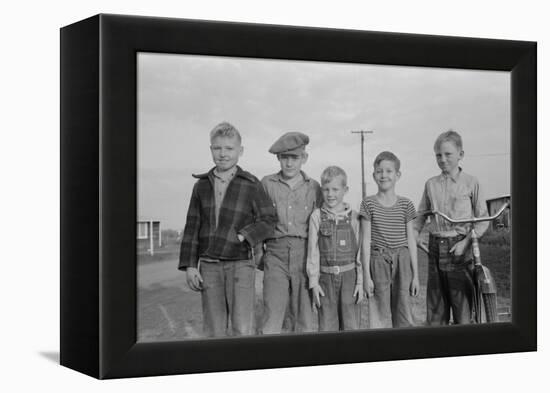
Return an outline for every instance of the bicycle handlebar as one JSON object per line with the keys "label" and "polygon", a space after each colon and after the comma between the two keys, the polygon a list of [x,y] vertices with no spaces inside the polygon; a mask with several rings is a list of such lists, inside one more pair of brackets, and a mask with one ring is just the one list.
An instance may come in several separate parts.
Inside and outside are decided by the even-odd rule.
{"label": "bicycle handlebar", "polygon": [[425,215],[438,215],[451,223],[455,224],[468,223],[474,223],[487,221],[491,221],[495,219],[503,213],[506,208],[510,206],[510,202],[506,202],[493,216],[479,217],[468,218],[462,219],[453,219],[447,216],[447,215],[436,210],[431,210],[419,212],[416,216]]}
{"label": "bicycle handlebar", "polygon": [[[503,213],[505,209],[510,206],[510,202],[506,202],[493,216],[481,217],[476,218],[476,217],[468,219],[452,219],[443,213],[436,210],[430,210],[418,212],[417,216],[424,215],[438,215],[450,222],[455,224],[464,223],[474,223],[486,221],[491,221],[495,219]],[[416,245],[422,250],[429,254],[428,248],[421,244]]]}

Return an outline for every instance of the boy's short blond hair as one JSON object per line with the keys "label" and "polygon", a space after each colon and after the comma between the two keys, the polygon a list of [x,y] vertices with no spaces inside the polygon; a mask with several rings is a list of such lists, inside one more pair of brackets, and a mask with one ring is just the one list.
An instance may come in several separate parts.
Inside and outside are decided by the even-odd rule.
{"label": "boy's short blond hair", "polygon": [[434,151],[438,149],[442,143],[447,142],[451,142],[456,146],[459,151],[463,151],[463,144],[461,135],[455,131],[451,129],[447,131],[440,134],[437,138],[434,144]]}
{"label": "boy's short blond hair", "polygon": [[321,185],[323,185],[331,181],[335,178],[339,176],[342,177],[342,184],[345,188],[347,185],[347,175],[345,171],[341,168],[337,166],[329,166],[322,172],[321,177]]}
{"label": "boy's short blond hair", "polygon": [[240,145],[241,142],[241,136],[238,130],[231,124],[227,122],[222,122],[217,125],[211,130],[210,135],[210,141],[212,142],[214,138],[219,137],[236,137]]}
{"label": "boy's short blond hair", "polygon": [[373,164],[374,170],[383,161],[385,160],[393,162],[395,167],[396,172],[399,172],[401,163],[397,156],[393,153],[389,151],[384,151],[380,153],[376,156],[376,157]]}

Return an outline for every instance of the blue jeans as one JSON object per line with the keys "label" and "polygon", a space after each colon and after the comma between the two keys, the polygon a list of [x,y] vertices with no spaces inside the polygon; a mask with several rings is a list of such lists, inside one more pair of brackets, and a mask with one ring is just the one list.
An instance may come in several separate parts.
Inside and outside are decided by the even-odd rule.
{"label": "blue jeans", "polygon": [[228,261],[208,262],[201,260],[200,271],[203,279],[202,302],[204,334],[209,337],[219,337],[228,335],[237,336],[253,334],[255,290],[255,263],[251,260]]}
{"label": "blue jeans", "polygon": [[286,311],[290,322],[290,330],[296,332],[310,332],[314,330],[314,318],[311,295],[308,286],[308,280],[306,272],[306,256],[307,240],[295,237],[285,237],[268,241],[264,257],[264,277],[263,284],[264,310],[262,334],[275,334],[281,332]]}
{"label": "blue jeans", "polygon": [[405,247],[395,249],[375,248],[371,250],[370,270],[372,279],[374,283],[374,294],[373,298],[369,300],[369,324],[371,328],[380,328],[403,327],[413,326],[412,304],[410,292],[410,287],[412,279],[412,272],[409,249]]}

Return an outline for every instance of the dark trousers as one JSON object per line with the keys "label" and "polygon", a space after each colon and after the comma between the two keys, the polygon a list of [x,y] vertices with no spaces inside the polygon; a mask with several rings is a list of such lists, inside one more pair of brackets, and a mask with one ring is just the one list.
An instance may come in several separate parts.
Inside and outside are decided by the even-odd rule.
{"label": "dark trousers", "polygon": [[449,325],[451,318],[451,310],[454,324],[467,324],[472,323],[473,291],[474,287],[472,274],[473,270],[473,262],[464,256],[456,257],[448,252],[462,237],[443,238],[430,235],[429,251],[430,249],[429,259],[427,293],[427,325]]}

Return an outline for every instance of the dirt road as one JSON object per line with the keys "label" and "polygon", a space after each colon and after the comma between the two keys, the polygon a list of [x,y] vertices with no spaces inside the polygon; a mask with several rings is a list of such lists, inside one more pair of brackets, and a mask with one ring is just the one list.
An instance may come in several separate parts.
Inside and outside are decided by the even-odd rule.
{"label": "dirt road", "polygon": [[[200,294],[191,290],[186,283],[185,274],[177,270],[177,262],[175,259],[153,263],[141,264],[138,268],[138,341],[162,341],[201,338],[202,334],[202,318]],[[256,326],[260,324],[262,312],[262,287],[263,273],[257,270],[256,283]],[[413,301],[418,324],[425,318],[425,311],[423,306],[425,297],[425,287],[423,287],[421,296]],[[361,307],[361,327],[366,329],[368,318],[368,307],[364,303]]]}
{"label": "dirt road", "polygon": [[[138,341],[166,341],[198,338],[202,338],[202,318],[200,293],[192,291],[186,284],[184,273],[177,270],[177,261],[175,257],[171,259],[164,259],[157,262],[138,263]],[[419,273],[421,288],[419,297],[413,299],[413,312],[417,325],[423,325],[426,316],[425,301],[426,296],[427,258],[424,253],[419,253]],[[257,270],[256,281],[256,325],[260,326],[262,315],[262,287],[263,273]],[[361,306],[361,328],[366,328],[368,323],[368,307],[366,303]],[[509,297],[499,296],[499,310],[506,309],[510,306]],[[499,255],[497,260],[509,260],[509,256]],[[509,288],[509,275],[500,279],[506,280]],[[500,271],[509,272],[509,268],[502,267]],[[496,266],[491,266],[492,271],[497,271]],[[501,317],[501,321],[509,320]]]}

